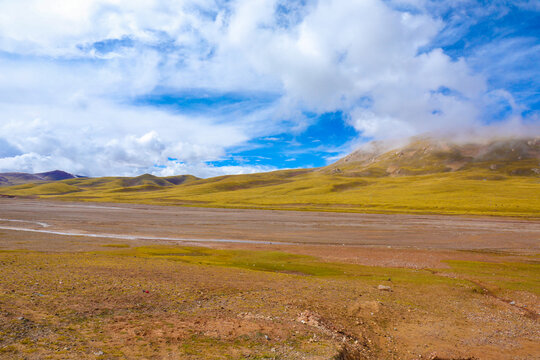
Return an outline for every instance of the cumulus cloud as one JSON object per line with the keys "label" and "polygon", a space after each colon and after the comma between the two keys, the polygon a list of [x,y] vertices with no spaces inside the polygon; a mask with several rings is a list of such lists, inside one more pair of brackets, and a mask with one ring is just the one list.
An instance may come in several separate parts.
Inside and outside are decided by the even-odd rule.
{"label": "cumulus cloud", "polygon": [[207,119],[181,116],[150,108],[131,108],[105,102],[93,101],[82,108],[78,106],[46,106],[24,107],[18,104],[4,107],[4,115],[8,120],[0,124],[0,137],[9,138],[10,144],[33,156],[15,157],[8,161],[0,162],[0,170],[9,170],[9,166],[19,161],[25,170],[31,170],[30,163],[41,170],[45,166],[51,166],[56,158],[65,170],[90,175],[112,174],[129,175],[152,170],[155,165],[169,158],[178,158],[190,163],[199,163],[216,159],[224,155],[224,148],[248,140],[237,128],[228,124],[217,124]]}
{"label": "cumulus cloud", "polygon": [[[58,168],[86,175],[132,175],[144,172],[166,175],[189,172],[202,176],[257,171],[272,168],[247,166],[217,167],[208,164],[226,156],[228,149],[244,144],[252,138],[300,130],[310,124],[303,113],[344,112],[350,124],[364,137],[387,138],[413,135],[422,132],[482,126],[482,108],[493,103],[495,97],[514,101],[509,93],[487,91],[486,74],[473,73],[466,58],[453,59],[439,48],[430,46],[448,24],[428,11],[432,3],[424,0],[299,1],[271,0],[144,0],[85,0],[68,2],[59,0],[21,0],[0,3],[0,170],[43,171]],[[184,93],[196,90],[227,94],[232,93],[252,94],[262,92],[273,94],[274,101],[232,112],[201,111],[196,113],[136,102],[139,97],[158,92]]]}

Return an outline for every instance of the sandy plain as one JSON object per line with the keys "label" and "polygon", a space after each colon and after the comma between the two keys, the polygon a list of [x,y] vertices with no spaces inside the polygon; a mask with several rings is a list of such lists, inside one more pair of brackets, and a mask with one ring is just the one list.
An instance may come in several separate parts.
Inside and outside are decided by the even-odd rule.
{"label": "sandy plain", "polygon": [[[0,198],[0,268],[4,277],[0,281],[0,356],[8,358],[63,358],[316,359],[347,358],[354,359],[540,359],[539,288],[540,219],[419,215],[394,215],[225,209],[98,203],[86,203]],[[390,286],[391,291],[379,290],[378,285]]]}

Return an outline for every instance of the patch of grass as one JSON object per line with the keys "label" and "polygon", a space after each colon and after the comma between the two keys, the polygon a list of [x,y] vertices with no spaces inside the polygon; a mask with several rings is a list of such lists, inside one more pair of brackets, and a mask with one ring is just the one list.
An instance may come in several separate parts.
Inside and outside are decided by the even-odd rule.
{"label": "patch of grass", "polygon": [[36,195],[59,195],[82,191],[81,189],[75,186],[62,182],[52,182],[54,183],[37,184],[33,186],[26,186],[28,185],[14,187],[7,191],[6,194],[11,195],[25,196]]}
{"label": "patch of grass", "polygon": [[287,275],[340,278],[355,278],[371,284],[376,285],[391,279],[394,284],[407,284],[426,285],[443,284],[466,285],[467,281],[438,276],[427,270],[421,270],[401,268],[389,268],[330,262],[325,262],[313,256],[291,254],[283,252],[255,250],[221,250],[206,248],[190,247],[146,246],[106,253],[112,256],[131,256],[141,258],[155,258],[204,266],[216,266],[279,273]]}
{"label": "patch of grass", "polygon": [[0,249],[0,253],[27,253],[31,252],[30,250],[18,249],[14,250],[12,249]]}
{"label": "patch of grass", "polygon": [[[369,266],[330,262],[325,262],[313,256],[299,255],[273,251],[229,250],[222,250],[194,247],[176,247],[150,246],[117,251],[108,255],[117,256],[131,256],[141,258],[154,258],[202,266],[215,266],[278,273],[288,276],[303,276],[323,278],[356,279],[373,286],[383,283],[387,285],[390,278],[392,286],[454,286],[468,288],[480,294],[482,292],[479,283],[495,292],[506,291],[526,291],[540,296],[540,264],[520,263],[499,263],[464,261],[444,261],[452,268],[435,271],[428,269],[415,269]],[[446,273],[455,274],[459,276],[445,276]]]}
{"label": "patch of grass", "polygon": [[452,272],[468,278],[476,280],[490,288],[490,290],[496,290],[527,291],[540,296],[540,264],[516,263],[496,263],[484,262],[462,261],[451,260],[445,262],[451,267]]}

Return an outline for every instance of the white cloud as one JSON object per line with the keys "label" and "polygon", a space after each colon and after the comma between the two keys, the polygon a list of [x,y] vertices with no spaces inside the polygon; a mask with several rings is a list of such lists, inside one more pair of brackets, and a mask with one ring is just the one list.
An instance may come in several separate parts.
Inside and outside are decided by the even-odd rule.
{"label": "white cloud", "polygon": [[[424,12],[412,14],[395,9],[400,6],[427,7],[428,2],[411,0],[390,1],[374,0],[349,1],[327,0],[301,2],[278,0],[186,0],[178,1],[156,0],[21,0],[0,2],[0,139],[4,139],[0,170],[42,171],[57,168],[90,175],[131,175],[143,172],[166,174],[189,172],[204,176],[261,169],[256,167],[215,167],[205,164],[225,156],[228,148],[243,144],[251,138],[301,129],[307,125],[304,111],[320,113],[340,110],[350,115],[350,123],[367,136],[383,138],[478,125],[480,109],[486,102],[486,80],[472,73],[465,59],[453,61],[440,48],[421,53],[446,24]],[[238,111],[221,114],[211,111],[189,116],[157,107],[136,105],[133,100],[156,89],[185,93],[197,89],[228,93],[264,92],[278,95],[278,100],[252,111]]]}
{"label": "white cloud", "polygon": [[[224,148],[244,142],[248,139],[240,130],[229,124],[217,124],[206,118],[189,118],[146,107],[134,108],[94,100],[83,108],[62,104],[62,106],[40,106],[30,107],[18,104],[3,107],[4,118],[12,120],[0,122],[0,138],[9,139],[10,144],[33,156],[15,157],[8,161],[0,162],[0,171],[8,171],[17,160],[21,161],[21,169],[29,170],[31,159],[35,159],[35,167],[51,166],[56,158],[63,169],[87,175],[100,175],[111,174],[132,175],[140,172],[152,171],[154,165],[170,157],[193,163],[212,160],[224,155]],[[44,163],[44,159],[51,159]]]}
{"label": "white cloud", "polygon": [[205,178],[233,174],[248,174],[272,171],[276,170],[276,168],[271,166],[240,166],[242,165],[234,166],[221,166],[219,167],[200,163],[188,164],[171,161],[162,165],[163,169],[155,169],[152,173],[157,176],[170,176],[180,174],[195,174],[196,176]]}

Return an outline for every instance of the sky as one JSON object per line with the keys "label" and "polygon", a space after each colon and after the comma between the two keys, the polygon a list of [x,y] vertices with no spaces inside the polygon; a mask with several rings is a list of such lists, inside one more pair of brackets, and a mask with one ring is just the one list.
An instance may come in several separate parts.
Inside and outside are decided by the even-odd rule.
{"label": "sky", "polygon": [[371,140],[392,141],[426,133],[453,136],[461,134],[540,135],[540,1],[419,0],[0,0],[0,172],[17,171],[34,173],[59,169],[85,176],[134,176],[148,172],[160,176],[188,174],[204,177],[292,168],[325,166]]}

